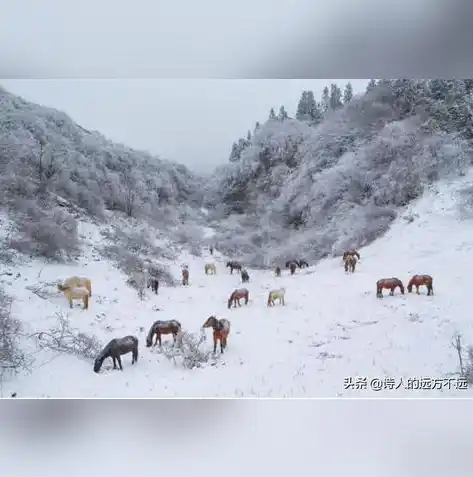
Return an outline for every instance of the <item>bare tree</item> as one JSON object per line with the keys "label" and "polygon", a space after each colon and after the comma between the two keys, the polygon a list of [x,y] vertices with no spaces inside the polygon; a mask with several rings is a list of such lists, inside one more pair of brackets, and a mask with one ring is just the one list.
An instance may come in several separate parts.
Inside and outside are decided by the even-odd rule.
{"label": "bare tree", "polygon": [[40,149],[38,166],[38,170],[39,184],[38,189],[41,193],[45,192],[51,179],[58,174],[60,169],[58,164],[57,159],[53,152],[52,147],[43,140],[40,140]]}

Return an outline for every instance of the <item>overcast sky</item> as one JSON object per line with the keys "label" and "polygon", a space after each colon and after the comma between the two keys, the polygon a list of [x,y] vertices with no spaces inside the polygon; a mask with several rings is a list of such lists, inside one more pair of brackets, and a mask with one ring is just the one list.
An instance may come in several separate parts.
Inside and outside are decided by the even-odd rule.
{"label": "overcast sky", "polygon": [[335,82],[342,86],[349,80],[357,93],[363,91],[368,80],[363,79],[263,80],[208,80],[204,79],[104,80],[28,80],[0,80],[0,84],[8,90],[29,100],[65,111],[72,119],[88,129],[98,130],[109,138],[126,144],[134,148],[146,150],[161,157],[180,162],[195,170],[208,171],[227,162],[232,142],[245,135],[248,129],[252,130],[256,121],[266,121],[271,106],[277,110],[282,103],[290,115],[294,115],[302,90],[311,89],[318,98],[325,85]]}

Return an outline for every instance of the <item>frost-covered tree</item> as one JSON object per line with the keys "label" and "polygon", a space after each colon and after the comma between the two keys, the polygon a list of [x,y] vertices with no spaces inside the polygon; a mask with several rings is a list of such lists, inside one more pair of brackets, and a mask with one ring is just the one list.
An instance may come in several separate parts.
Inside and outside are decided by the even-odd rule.
{"label": "frost-covered tree", "polygon": [[343,102],[344,104],[348,104],[353,98],[353,88],[351,83],[349,82],[345,85],[343,97]]}
{"label": "frost-covered tree", "polygon": [[239,160],[240,158],[240,153],[238,145],[235,141],[232,145],[231,152],[230,151],[229,161],[231,162],[235,162]]}
{"label": "frost-covered tree", "polygon": [[261,126],[259,122],[257,121],[256,121],[254,130],[254,134],[255,134],[260,130]]}
{"label": "frost-covered tree", "polygon": [[250,142],[252,141],[252,135],[250,130],[248,130],[247,135],[247,141]]}
{"label": "frost-covered tree", "polygon": [[370,79],[367,86],[366,91],[367,92],[368,92],[372,90],[376,87],[376,80],[374,79]]}
{"label": "frost-covered tree", "polygon": [[342,100],[342,93],[340,88],[335,84],[331,84],[330,91],[330,109],[335,111],[336,110],[340,109],[343,105]]}
{"label": "frost-covered tree", "polygon": [[276,116],[274,109],[275,108],[271,108],[270,110],[269,117],[270,120],[274,120],[277,119]]}
{"label": "frost-covered tree", "polygon": [[303,91],[296,110],[296,119],[300,121],[308,121],[310,117],[309,112],[307,97],[308,93],[307,91]]}
{"label": "frost-covered tree", "polygon": [[330,92],[328,87],[326,85],[323,90],[321,102],[322,111],[323,113],[327,112],[330,108]]}
{"label": "frost-covered tree", "polygon": [[281,121],[283,121],[287,119],[289,119],[289,117],[286,111],[284,106],[282,105],[281,104],[278,115],[278,119]]}

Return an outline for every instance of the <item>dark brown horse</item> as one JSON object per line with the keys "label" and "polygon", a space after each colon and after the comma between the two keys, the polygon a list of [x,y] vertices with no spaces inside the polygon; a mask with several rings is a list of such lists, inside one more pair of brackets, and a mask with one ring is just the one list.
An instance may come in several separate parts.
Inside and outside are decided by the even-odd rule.
{"label": "dark brown horse", "polygon": [[344,260],[344,264],[345,272],[349,272],[354,273],[357,262],[357,259],[355,255],[347,255]]}
{"label": "dark brown horse", "polygon": [[294,274],[296,270],[297,266],[296,262],[291,262],[289,265],[290,270],[290,274],[293,275],[294,275]]}
{"label": "dark brown horse", "polygon": [[308,268],[309,266],[308,262],[302,259],[298,261],[299,267],[300,268]]}
{"label": "dark brown horse", "polygon": [[244,298],[245,300],[245,305],[249,304],[248,303],[249,297],[249,291],[245,288],[240,288],[242,289],[237,289],[233,291],[228,300],[228,309],[230,309],[233,302],[233,304],[236,309],[237,303],[239,307],[241,306],[240,301],[240,299]]}
{"label": "dark brown horse", "polygon": [[117,369],[117,361],[120,370],[123,370],[121,359],[121,355],[132,353],[132,364],[135,364],[138,360],[138,338],[130,335],[122,338],[116,338],[111,340],[104,348],[94,362],[94,372],[98,373],[100,370],[105,359],[109,357],[113,359],[113,369]]}
{"label": "dark brown horse", "polygon": [[248,270],[242,270],[241,273],[241,278],[243,283],[245,283],[249,282],[249,275],[247,271]]}
{"label": "dark brown horse", "polygon": [[412,291],[412,287],[415,286],[416,288],[416,293],[419,294],[419,287],[423,285],[427,286],[427,295],[433,295],[433,279],[430,275],[422,274],[420,275],[414,275],[410,280],[407,286],[407,290],[410,294]]}
{"label": "dark brown horse", "polygon": [[225,319],[218,320],[215,316],[210,316],[202,326],[204,328],[213,328],[213,341],[214,347],[213,352],[216,353],[217,344],[220,340],[220,344],[221,354],[227,346],[227,339],[230,332],[230,321]]}
{"label": "dark brown horse", "polygon": [[281,275],[281,269],[278,265],[277,267],[276,265],[275,272],[276,277],[280,277]]}
{"label": "dark brown horse", "polygon": [[148,333],[146,340],[146,347],[151,347],[152,345],[153,336],[156,335],[156,339],[154,345],[155,347],[159,342],[159,346],[162,346],[162,341],[161,336],[164,335],[172,334],[173,338],[173,341],[175,344],[177,335],[181,330],[181,323],[176,320],[168,320],[164,321],[160,320],[156,320],[152,325]]}
{"label": "dark brown horse", "polygon": [[401,281],[397,278],[386,278],[378,280],[376,284],[376,294],[378,298],[383,298],[382,289],[390,289],[390,296],[393,296],[396,288],[399,287],[402,294],[404,294],[404,287]]}
{"label": "dark brown horse", "polygon": [[157,278],[155,277],[151,277],[148,279],[148,283],[147,287],[153,289],[151,290],[155,292],[155,294],[158,294],[159,282]]}
{"label": "dark brown horse", "polygon": [[210,246],[209,249],[210,254],[213,255],[214,250],[213,246]]}
{"label": "dark brown horse", "polygon": [[241,272],[242,268],[242,266],[239,262],[235,261],[230,261],[226,263],[226,267],[229,268],[230,268],[230,273],[233,274],[233,270],[237,270]]}
{"label": "dark brown horse", "polygon": [[182,271],[182,285],[184,286],[189,285],[189,271],[187,268],[183,268]]}
{"label": "dark brown horse", "polygon": [[359,260],[361,259],[360,255],[358,251],[354,249],[350,249],[350,250],[344,252],[343,257],[343,261],[345,261],[346,257],[352,255],[350,256],[354,256]]}
{"label": "dark brown horse", "polygon": [[299,261],[294,259],[295,260],[290,260],[286,262],[285,266],[286,268],[290,268],[290,266],[292,263],[296,264],[297,267],[299,267]]}

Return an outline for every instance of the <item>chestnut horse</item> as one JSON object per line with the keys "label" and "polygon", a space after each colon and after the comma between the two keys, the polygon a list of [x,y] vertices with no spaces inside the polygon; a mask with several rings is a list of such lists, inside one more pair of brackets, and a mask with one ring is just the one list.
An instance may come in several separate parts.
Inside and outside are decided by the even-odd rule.
{"label": "chestnut horse", "polygon": [[182,271],[182,285],[184,286],[189,285],[189,271],[187,268],[183,268]]}
{"label": "chestnut horse", "polygon": [[151,347],[152,345],[153,336],[156,335],[156,339],[154,345],[155,347],[159,341],[159,346],[162,346],[162,342],[161,337],[163,335],[172,334],[173,338],[173,341],[175,344],[177,335],[181,330],[181,323],[176,320],[169,320],[165,321],[159,320],[153,323],[148,333],[146,340],[146,347]]}
{"label": "chestnut horse", "polygon": [[73,299],[81,299],[83,302],[84,310],[88,310],[89,306],[89,301],[90,293],[88,289],[83,287],[68,287],[58,284],[57,286],[58,290],[62,292],[68,300],[71,310],[73,307]]}
{"label": "chestnut horse", "polygon": [[214,347],[213,352],[216,353],[217,343],[220,340],[220,344],[221,354],[227,346],[227,339],[230,332],[230,321],[225,319],[218,320],[215,316],[210,316],[203,325],[202,328],[213,328],[213,339]]}
{"label": "chestnut horse", "polygon": [[226,263],[226,267],[229,268],[230,268],[230,273],[233,274],[233,269],[237,270],[241,272],[242,268],[242,266],[239,262],[235,261],[230,261]]}
{"label": "chestnut horse", "polygon": [[130,335],[125,337],[112,339],[104,348],[94,362],[94,372],[98,373],[100,370],[104,360],[109,357],[111,357],[113,361],[113,369],[117,369],[116,363],[118,362],[119,368],[122,372],[123,370],[121,359],[121,355],[132,353],[132,364],[135,364],[138,360],[138,339],[134,336]]}
{"label": "chestnut horse", "polygon": [[247,271],[248,270],[242,270],[241,273],[241,278],[243,283],[245,283],[249,282],[249,275]]}
{"label": "chestnut horse", "polygon": [[281,269],[278,265],[277,267],[276,265],[275,272],[276,277],[280,277],[281,275]]}
{"label": "chestnut horse", "polygon": [[383,298],[382,289],[390,289],[390,296],[393,296],[396,288],[399,287],[402,294],[404,294],[404,287],[401,281],[397,278],[393,277],[394,278],[386,278],[378,280],[376,284],[376,294],[378,298]]}
{"label": "chestnut horse", "polygon": [[214,263],[207,263],[209,264],[205,264],[205,273],[206,275],[210,274],[214,275],[217,273],[216,266]]}
{"label": "chestnut horse", "polygon": [[419,294],[419,287],[423,285],[427,286],[427,295],[433,295],[433,278],[429,275],[424,274],[420,275],[414,275],[410,280],[407,286],[408,293],[412,293],[412,287],[415,286],[416,288],[416,293]]}
{"label": "chestnut horse", "polygon": [[239,307],[241,306],[240,301],[240,299],[244,298],[245,300],[245,305],[249,304],[248,303],[249,297],[249,291],[245,288],[240,288],[242,289],[237,289],[233,291],[228,300],[228,309],[230,309],[233,302],[233,304],[236,309],[237,303]]}
{"label": "chestnut horse", "polygon": [[353,273],[355,270],[355,268],[357,263],[357,259],[355,255],[347,255],[344,259],[344,264],[345,272],[351,271],[349,272]]}
{"label": "chestnut horse", "polygon": [[275,303],[274,303],[276,299],[279,299],[279,303],[283,305],[284,307],[285,303],[285,288],[281,288],[279,289],[270,291],[268,297],[267,306],[274,306]]}
{"label": "chestnut horse", "polygon": [[155,292],[155,294],[158,294],[159,282],[157,278],[155,277],[151,277],[148,279],[148,283],[147,287],[153,289],[151,290]]}
{"label": "chestnut horse", "polygon": [[354,249],[350,249],[350,250],[344,252],[343,257],[343,261],[345,261],[346,257],[349,256],[353,256],[360,260],[360,255],[358,251]]}

